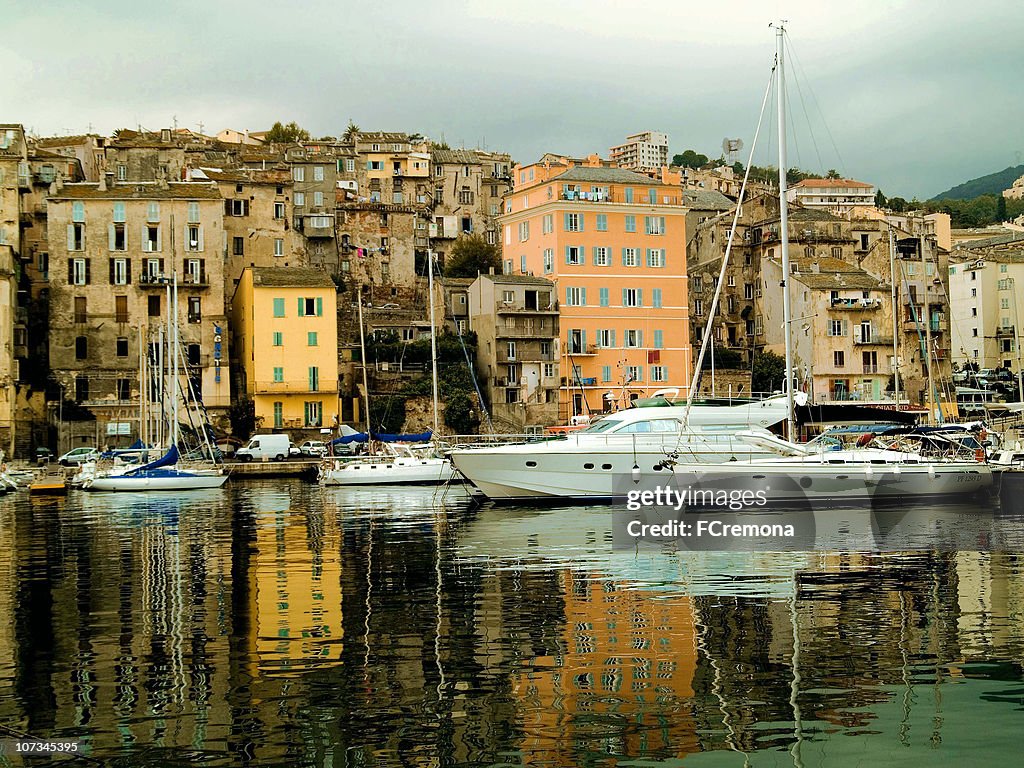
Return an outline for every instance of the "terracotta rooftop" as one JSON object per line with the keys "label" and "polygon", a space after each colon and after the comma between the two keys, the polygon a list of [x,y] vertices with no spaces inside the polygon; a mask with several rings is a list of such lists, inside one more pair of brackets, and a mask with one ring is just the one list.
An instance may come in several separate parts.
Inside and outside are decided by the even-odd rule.
{"label": "terracotta rooftop", "polygon": [[486,279],[491,281],[496,284],[510,284],[533,285],[554,288],[554,283],[550,280],[530,275],[512,274],[480,274],[477,279]]}
{"label": "terracotta rooftop", "polygon": [[873,185],[850,179],[835,179],[819,178],[817,179],[804,179],[790,186],[790,188],[799,187],[811,187],[818,188],[841,187],[845,188],[854,187],[868,189],[873,188]]}

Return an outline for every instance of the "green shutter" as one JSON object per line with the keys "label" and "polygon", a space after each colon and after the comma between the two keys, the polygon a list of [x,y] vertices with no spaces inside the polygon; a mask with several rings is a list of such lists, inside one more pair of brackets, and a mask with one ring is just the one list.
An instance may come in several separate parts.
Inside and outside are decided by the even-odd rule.
{"label": "green shutter", "polygon": [[637,331],[637,346],[641,348],[643,347],[643,333],[642,329]]}
{"label": "green shutter", "polygon": [[285,317],[285,302],[284,298],[273,298],[273,313],[274,317]]}
{"label": "green shutter", "polygon": [[316,302],[316,315],[319,317],[323,315],[323,297],[317,297]]}
{"label": "green shutter", "polygon": [[654,330],[654,347],[659,349],[663,348],[663,330]]}
{"label": "green shutter", "polygon": [[606,286],[599,289],[599,298],[600,306],[605,307],[609,306],[609,290]]}
{"label": "green shutter", "polygon": [[299,317],[305,316],[305,306],[303,297],[299,297],[297,300],[297,313]]}
{"label": "green shutter", "polygon": [[628,294],[627,293],[628,289],[624,288],[622,290],[622,306],[625,307],[627,306],[627,298]]}
{"label": "green shutter", "polygon": [[616,348],[616,331],[613,329],[611,329],[610,336],[610,345],[612,348]]}
{"label": "green shutter", "polygon": [[653,308],[662,308],[662,290],[658,288],[653,289],[652,304]]}

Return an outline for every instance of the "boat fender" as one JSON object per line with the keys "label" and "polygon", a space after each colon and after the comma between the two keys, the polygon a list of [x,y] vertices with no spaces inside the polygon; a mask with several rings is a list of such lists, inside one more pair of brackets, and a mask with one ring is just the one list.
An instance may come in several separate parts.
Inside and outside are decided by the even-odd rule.
{"label": "boat fender", "polygon": [[984,462],[986,457],[984,448],[979,448],[975,450],[975,460],[979,462]]}
{"label": "boat fender", "polygon": [[641,478],[641,471],[639,465],[635,463],[632,468],[631,473],[632,480],[634,484],[638,484]]}

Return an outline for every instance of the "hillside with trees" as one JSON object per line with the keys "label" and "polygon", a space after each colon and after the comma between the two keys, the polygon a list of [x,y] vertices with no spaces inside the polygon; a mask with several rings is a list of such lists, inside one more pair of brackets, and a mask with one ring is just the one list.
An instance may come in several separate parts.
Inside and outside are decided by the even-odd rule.
{"label": "hillside with trees", "polygon": [[1014,181],[1024,175],[1024,164],[1013,167],[1009,167],[1001,171],[973,179],[953,187],[933,197],[932,200],[963,200],[967,201],[988,195],[1001,196],[1002,191],[1011,187]]}

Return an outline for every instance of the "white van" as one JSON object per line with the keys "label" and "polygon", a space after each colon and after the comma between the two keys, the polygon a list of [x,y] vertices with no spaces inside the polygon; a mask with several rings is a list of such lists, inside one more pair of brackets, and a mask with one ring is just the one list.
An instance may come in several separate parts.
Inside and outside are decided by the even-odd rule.
{"label": "white van", "polygon": [[240,461],[267,460],[283,461],[289,457],[291,441],[287,434],[264,434],[253,436],[246,445],[235,452],[235,458]]}

